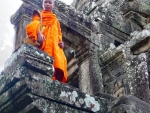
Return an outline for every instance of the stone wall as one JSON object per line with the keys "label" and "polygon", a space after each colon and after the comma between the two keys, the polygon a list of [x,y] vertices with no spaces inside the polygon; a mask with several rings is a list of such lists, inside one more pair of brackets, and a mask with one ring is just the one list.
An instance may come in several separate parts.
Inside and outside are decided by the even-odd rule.
{"label": "stone wall", "polygon": [[[85,14],[92,22],[91,27],[92,31],[98,35],[100,41],[98,54],[95,60],[99,61],[99,67],[97,64],[97,68],[92,68],[92,70],[98,69],[99,75],[99,79],[102,78],[103,82],[100,82],[100,79],[98,80],[99,84],[103,83],[103,91],[114,96],[119,97],[123,95],[131,94],[149,103],[149,77],[147,63],[149,58],[148,57],[147,52],[149,48],[149,26],[150,8],[149,6],[150,2],[147,0],[134,0],[130,1],[124,0],[123,1],[115,0],[74,0],[72,4],[77,10]],[[93,86],[95,86],[95,80],[93,80]],[[96,75],[93,75],[93,79]],[[95,90],[93,93],[96,94]]]}
{"label": "stone wall", "polygon": [[[149,0],[121,0],[123,1],[117,0],[78,0],[74,0],[74,1],[72,4],[76,9],[91,17],[92,20],[99,21],[105,23],[110,26],[112,26],[117,29],[125,33],[129,34],[134,31],[139,30],[137,31],[142,30],[142,26],[146,25],[146,24],[149,19],[150,11],[150,6],[149,8],[150,3]],[[99,27],[101,27],[100,25]]]}
{"label": "stone wall", "polygon": [[149,103],[150,94],[149,83],[150,85],[148,70],[148,55],[147,53],[149,46],[148,42],[145,43],[145,40],[148,40],[150,35],[150,30],[149,32],[148,28],[139,32],[137,31],[133,33],[131,33],[131,39],[123,44],[117,47],[116,47],[112,44],[110,44],[110,47],[104,54],[100,55],[99,60],[100,58],[100,66],[102,71],[102,75],[104,86],[104,92],[112,95],[118,97],[125,95],[131,94],[135,96],[144,101]]}

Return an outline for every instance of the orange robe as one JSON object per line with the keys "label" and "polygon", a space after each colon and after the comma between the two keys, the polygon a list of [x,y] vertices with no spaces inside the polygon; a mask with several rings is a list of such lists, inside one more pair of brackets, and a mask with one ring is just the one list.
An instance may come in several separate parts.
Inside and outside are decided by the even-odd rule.
{"label": "orange robe", "polygon": [[[67,63],[66,58],[64,54],[63,49],[58,46],[58,44],[61,40],[62,42],[62,35],[60,27],[60,24],[57,18],[56,19],[56,15],[49,11],[42,10],[44,11],[41,12],[42,20],[42,28],[44,28],[42,32],[46,39],[43,43],[40,49],[44,51],[54,58],[54,68],[57,68],[63,71],[63,77],[62,82],[64,82],[64,84],[67,80]],[[34,14],[32,18],[32,22],[26,26],[26,30],[28,37],[29,37],[34,41],[38,40],[37,39],[37,33],[40,28],[40,16],[38,14]],[[54,74],[53,79],[55,79],[55,75]]]}

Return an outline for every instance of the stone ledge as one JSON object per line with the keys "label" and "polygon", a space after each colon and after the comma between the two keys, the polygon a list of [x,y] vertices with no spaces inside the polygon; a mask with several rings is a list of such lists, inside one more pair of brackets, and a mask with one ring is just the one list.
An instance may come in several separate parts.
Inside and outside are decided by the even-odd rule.
{"label": "stone ledge", "polygon": [[81,110],[69,107],[70,106],[63,105],[59,103],[57,103],[53,101],[42,98],[40,98],[36,96],[29,94],[33,97],[29,97],[33,99],[34,97],[34,102],[33,102],[27,106],[22,110],[18,113],[46,113],[44,112],[49,113],[59,112],[63,113],[67,112],[76,113],[88,113],[88,112]]}
{"label": "stone ledge", "polygon": [[19,67],[21,68],[22,66],[32,69],[48,76],[52,76],[54,71],[53,64],[53,58],[48,55],[48,54],[41,50],[37,48],[27,44],[23,44],[18,50],[13,53],[9,59],[5,62],[4,67],[4,75],[8,76],[13,73],[15,68]]}
{"label": "stone ledge", "polygon": [[[27,68],[25,68],[21,71],[23,72],[24,70],[24,74],[22,78],[18,80],[15,84],[9,87],[6,92],[1,93],[0,98],[0,105],[1,107],[0,112],[1,112],[6,109],[9,110],[8,107],[12,105],[12,100],[13,101],[17,100],[18,98],[22,98],[23,100],[23,95],[29,93],[27,94],[32,94],[38,96],[38,97],[54,101],[54,102],[64,104],[69,107],[85,111],[90,112],[105,113],[107,110],[107,102],[105,99],[91,96],[87,94],[85,94],[74,88],[65,84],[61,83],[57,81],[53,81],[50,77],[46,76],[45,76],[40,73],[35,72]],[[15,77],[15,75],[10,78],[12,79],[16,78]],[[14,109],[16,108],[12,108],[10,109]],[[15,71],[19,71],[19,68],[18,70]],[[15,105],[15,104],[13,105],[14,107]],[[6,80],[7,82],[7,77]]]}
{"label": "stone ledge", "polygon": [[145,38],[145,39],[138,42],[134,45],[131,47],[131,51],[132,51],[134,55],[138,55],[138,54],[147,52],[149,50],[150,44],[150,37],[149,37]]}
{"label": "stone ledge", "polygon": [[[133,54],[138,55],[138,54],[147,52],[150,46],[150,30],[147,28],[139,32],[137,31],[135,31],[132,33],[131,34],[132,37],[129,42],[130,44],[129,43],[130,47],[132,53],[133,51]],[[147,26],[149,25],[148,23]]]}

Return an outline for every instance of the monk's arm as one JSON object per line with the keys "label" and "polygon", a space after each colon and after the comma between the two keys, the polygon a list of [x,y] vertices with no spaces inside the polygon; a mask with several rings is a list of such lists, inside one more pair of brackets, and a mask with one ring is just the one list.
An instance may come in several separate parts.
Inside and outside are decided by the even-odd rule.
{"label": "monk's arm", "polygon": [[62,35],[60,25],[59,20],[57,24],[58,30],[58,38],[59,40],[58,44],[60,48],[64,48],[64,43],[62,39]]}
{"label": "monk's arm", "polygon": [[62,41],[62,35],[60,25],[59,21],[57,22],[58,32],[58,37],[59,41]]}
{"label": "monk's arm", "polygon": [[26,26],[26,30],[27,36],[33,40],[34,41],[38,40],[37,39],[38,32],[40,28],[40,21],[33,21]]}

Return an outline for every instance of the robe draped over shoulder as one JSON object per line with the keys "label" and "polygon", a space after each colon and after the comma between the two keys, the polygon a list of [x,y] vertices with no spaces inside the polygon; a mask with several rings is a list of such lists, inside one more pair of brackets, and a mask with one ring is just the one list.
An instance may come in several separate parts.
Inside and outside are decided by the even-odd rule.
{"label": "robe draped over shoulder", "polygon": [[45,28],[41,30],[46,39],[43,43],[40,49],[44,51],[54,58],[54,68],[57,68],[63,71],[64,75],[62,81],[62,82],[66,82],[67,80],[67,63],[65,55],[63,49],[58,46],[58,44],[61,40],[62,42],[62,35],[61,31],[60,24],[55,14],[52,13],[52,11],[46,11],[44,9],[41,13],[42,18],[42,22],[40,22],[41,21],[40,17],[41,18],[39,14],[34,14],[32,18],[32,22],[27,25],[26,28],[27,35],[34,41],[37,40],[37,35],[39,28],[40,30],[41,23],[42,23],[42,28]]}

